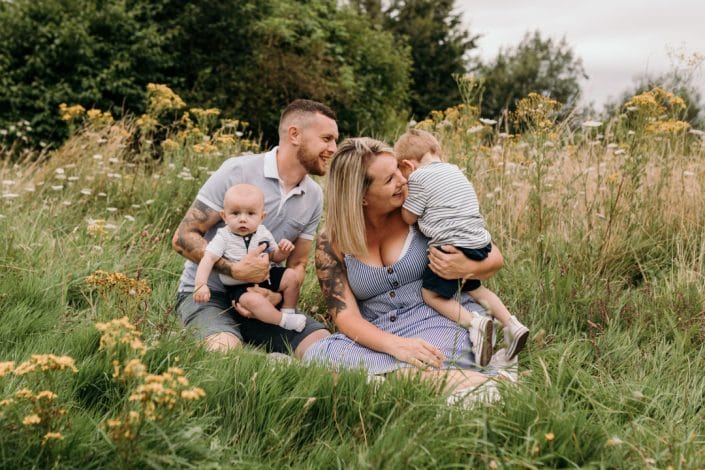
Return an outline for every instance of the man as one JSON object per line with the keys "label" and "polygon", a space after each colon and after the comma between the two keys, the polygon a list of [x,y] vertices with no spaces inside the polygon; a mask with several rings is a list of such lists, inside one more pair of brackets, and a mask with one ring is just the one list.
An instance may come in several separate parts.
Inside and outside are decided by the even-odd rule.
{"label": "man", "polygon": [[[294,270],[299,287],[303,282],[306,264],[322,209],[322,190],[308,175],[325,175],[328,161],[335,151],[338,132],[335,113],[325,105],[311,100],[295,100],[282,113],[279,125],[279,146],[264,154],[242,156],[228,159],[205,183],[177,229],[171,244],[177,252],[187,258],[179,285],[176,308],[185,326],[205,338],[206,349],[223,351],[236,347],[243,343],[266,346],[274,352],[287,352],[290,347],[299,359],[310,345],[330,334],[321,323],[308,318],[304,330],[298,332],[263,323],[251,318],[251,314],[239,304],[231,306],[217,272],[223,273],[240,280],[253,283],[265,281],[269,271],[268,256],[260,256],[266,247],[263,245],[237,262],[220,259],[215,265],[208,280],[208,286],[212,294],[209,302],[201,304],[194,302],[193,295],[197,265],[204,253],[208,242],[224,224],[220,216],[225,192],[233,185],[243,183],[253,184],[264,192],[266,216],[264,222],[277,241],[287,239],[294,243],[294,249],[287,261],[287,267]],[[278,294],[254,286],[252,289],[266,296],[275,304],[281,299]]]}

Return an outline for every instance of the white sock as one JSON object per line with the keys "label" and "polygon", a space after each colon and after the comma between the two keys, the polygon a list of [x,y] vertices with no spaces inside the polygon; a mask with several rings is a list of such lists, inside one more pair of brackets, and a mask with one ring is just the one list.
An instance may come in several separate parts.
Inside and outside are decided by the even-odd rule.
{"label": "white sock", "polygon": [[285,312],[285,310],[295,310],[293,309],[282,309],[282,317],[279,326],[285,329],[292,330],[299,332],[303,331],[305,327],[306,323],[306,319],[305,315],[293,313]]}

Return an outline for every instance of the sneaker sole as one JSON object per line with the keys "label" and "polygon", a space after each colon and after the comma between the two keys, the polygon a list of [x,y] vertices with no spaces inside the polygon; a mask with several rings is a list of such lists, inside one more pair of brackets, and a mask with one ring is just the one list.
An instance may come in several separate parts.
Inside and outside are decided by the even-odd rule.
{"label": "sneaker sole", "polygon": [[529,332],[528,328],[524,327],[519,329],[519,333],[513,337],[513,341],[508,345],[507,350],[507,356],[510,360],[514,358],[525,346],[528,338]]}
{"label": "sneaker sole", "polygon": [[493,323],[491,319],[487,318],[484,327],[483,337],[481,340],[481,348],[478,355],[476,352],[476,348],[473,346],[473,353],[474,351],[479,366],[484,367],[489,363],[492,357],[492,345],[491,341],[493,333]]}

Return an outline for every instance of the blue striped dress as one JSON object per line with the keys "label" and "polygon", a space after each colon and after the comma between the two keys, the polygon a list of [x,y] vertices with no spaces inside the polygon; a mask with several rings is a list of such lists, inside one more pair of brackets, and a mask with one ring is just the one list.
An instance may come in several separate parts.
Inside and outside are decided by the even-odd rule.
{"label": "blue striped dress", "polygon": [[[426,253],[428,240],[417,230],[412,228],[409,235],[408,246],[398,261],[388,266],[370,266],[361,262],[352,256],[346,255],[344,260],[351,289],[357,299],[360,312],[363,317],[381,330],[403,337],[424,339],[439,348],[445,356],[444,368],[475,368],[468,331],[424,304],[421,294],[421,277],[427,262]],[[336,368],[351,368],[362,367],[372,374],[382,374],[411,365],[397,360],[393,356],[364,347],[341,333],[336,333],[314,344],[305,352],[304,361],[330,364]],[[484,313],[481,307],[464,293],[463,304],[467,309]]]}

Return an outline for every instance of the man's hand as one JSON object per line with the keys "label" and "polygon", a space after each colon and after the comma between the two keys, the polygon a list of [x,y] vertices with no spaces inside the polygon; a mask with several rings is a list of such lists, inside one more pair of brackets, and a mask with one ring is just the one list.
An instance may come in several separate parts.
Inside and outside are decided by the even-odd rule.
{"label": "man's hand", "polygon": [[269,258],[267,255],[263,256],[262,255],[266,247],[263,243],[254,250],[243,257],[239,262],[233,263],[231,270],[231,277],[249,283],[258,283],[266,280],[269,274]]}

